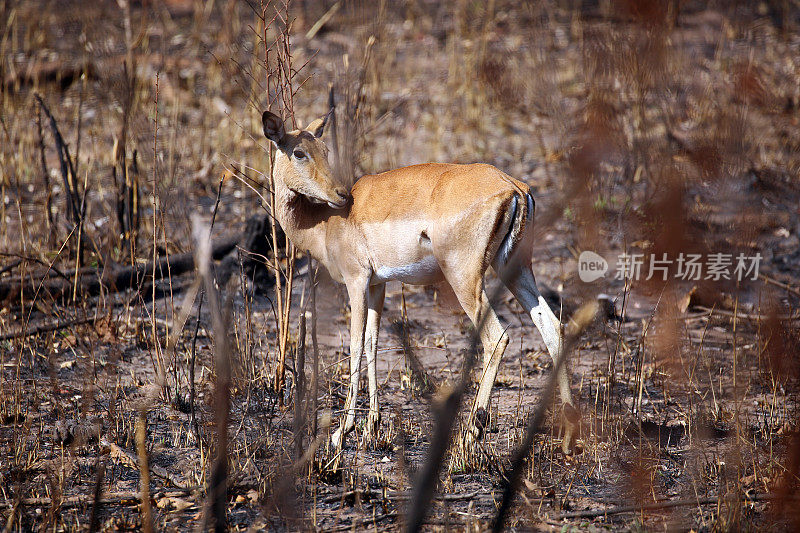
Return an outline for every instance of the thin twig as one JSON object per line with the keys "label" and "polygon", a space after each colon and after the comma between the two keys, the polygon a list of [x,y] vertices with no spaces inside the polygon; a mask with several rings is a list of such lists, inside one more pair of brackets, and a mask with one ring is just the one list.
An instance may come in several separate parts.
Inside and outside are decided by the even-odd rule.
{"label": "thin twig", "polygon": [[41,107],[39,107],[36,118],[38,141],[40,153],[40,161],[42,168],[42,172],[46,193],[46,212],[48,225],[48,229],[52,232],[53,225],[52,202],[52,191],[50,183],[49,171],[47,166],[46,157],[46,151],[44,142],[44,138],[42,130],[41,115]]}
{"label": "thin twig", "polygon": [[800,296],[800,289],[795,288],[790,286],[790,285],[777,280],[760,273],[758,277],[767,283],[782,288],[787,291],[797,296]]}
{"label": "thin twig", "polygon": [[100,509],[102,505],[103,483],[105,472],[105,463],[98,461],[96,477],[94,488],[92,507],[89,524],[89,532],[93,533],[98,530],[100,521]]}
{"label": "thin twig", "polygon": [[145,412],[140,412],[136,420],[136,442],[140,473],[140,495],[142,519],[142,530],[146,533],[153,533],[153,518],[150,500],[150,491],[149,489],[150,479],[146,446],[146,416]]}
{"label": "thin twig", "polygon": [[296,451],[296,457],[299,458],[303,456],[303,434],[305,430],[305,413],[306,409],[304,405],[306,394],[305,357],[306,318],[304,310],[301,310],[299,319],[298,334],[295,350],[295,387],[294,410],[294,435]]}
{"label": "thin twig", "polygon": [[317,334],[316,288],[316,272],[311,254],[307,252],[308,263],[307,274],[309,282],[310,292],[311,339],[312,343],[313,360],[312,379],[312,410],[313,416],[312,429],[312,433],[315,438],[317,437],[318,421],[319,375],[319,356]]}
{"label": "thin twig", "polygon": [[311,40],[319,31],[336,13],[339,9],[341,5],[341,1],[337,1],[321,18],[309,29],[305,36],[307,40]]}
{"label": "thin twig", "polygon": [[79,193],[77,187],[77,176],[73,160],[70,156],[69,149],[61,134],[56,121],[54,117],[42,99],[39,94],[33,94],[42,110],[48,118],[55,141],[61,167],[61,173],[65,188],[67,208],[71,215],[73,224],[77,225],[81,225],[81,207],[78,202]]}

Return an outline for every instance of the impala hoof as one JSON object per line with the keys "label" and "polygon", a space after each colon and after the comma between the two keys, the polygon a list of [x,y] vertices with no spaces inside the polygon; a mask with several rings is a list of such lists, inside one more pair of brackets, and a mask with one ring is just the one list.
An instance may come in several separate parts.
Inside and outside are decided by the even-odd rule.
{"label": "impala hoof", "polygon": [[485,408],[481,407],[476,410],[473,422],[473,426],[477,431],[477,438],[480,439],[483,435],[487,427],[488,427],[490,418],[489,413]]}
{"label": "impala hoof", "polygon": [[461,447],[462,451],[469,453],[474,447],[477,442],[482,438],[489,421],[489,414],[485,408],[479,407],[475,411],[469,418],[463,432],[461,443]]}
{"label": "impala hoof", "polygon": [[463,455],[468,455],[471,453],[480,437],[477,429],[473,426],[466,429],[467,430],[463,432],[461,441],[459,446],[460,450]]}
{"label": "impala hoof", "polygon": [[344,433],[341,427],[332,434],[330,442],[331,446],[336,450],[341,450],[343,445],[344,437]]}
{"label": "impala hoof", "polygon": [[485,408],[479,406],[470,416],[465,427],[464,438],[465,445],[468,440],[470,445],[482,438],[489,421],[489,415]]}

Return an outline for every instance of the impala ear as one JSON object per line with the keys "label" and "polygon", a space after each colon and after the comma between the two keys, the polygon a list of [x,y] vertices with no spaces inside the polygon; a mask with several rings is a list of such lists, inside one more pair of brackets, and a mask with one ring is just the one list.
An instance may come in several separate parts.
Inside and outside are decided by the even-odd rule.
{"label": "impala ear", "polygon": [[275,114],[269,111],[264,111],[262,115],[262,121],[264,136],[280,147],[285,136],[285,130],[283,120]]}
{"label": "impala ear", "polygon": [[328,120],[328,114],[326,116],[316,119],[309,124],[305,129],[313,134],[316,138],[320,138],[323,134]]}

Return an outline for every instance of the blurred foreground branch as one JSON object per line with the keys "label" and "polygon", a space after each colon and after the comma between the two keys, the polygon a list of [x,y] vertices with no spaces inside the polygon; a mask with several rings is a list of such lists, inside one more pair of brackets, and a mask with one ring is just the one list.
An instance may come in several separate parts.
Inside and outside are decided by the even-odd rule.
{"label": "blurred foreground branch", "polygon": [[503,531],[507,515],[512,505],[518,489],[524,466],[532,448],[535,436],[539,433],[546,412],[549,407],[556,385],[556,377],[561,366],[565,363],[567,356],[572,350],[581,334],[593,321],[598,311],[599,306],[596,299],[582,305],[575,313],[569,322],[562,347],[563,355],[552,370],[549,380],[535,411],[529,417],[523,441],[514,453],[503,496],[502,502],[495,519],[492,529],[496,532]]}
{"label": "blurred foreground branch", "polygon": [[208,524],[213,523],[215,532],[224,532],[227,528],[226,511],[227,507],[228,459],[228,423],[230,411],[231,391],[231,353],[232,349],[228,336],[227,322],[223,316],[216,285],[210,270],[211,257],[210,240],[210,227],[204,225],[196,215],[193,219],[193,229],[196,251],[196,261],[199,273],[202,278],[209,307],[214,335],[214,360],[217,377],[215,385],[214,406],[217,437],[216,448],[216,458],[212,469],[202,530],[206,530]]}

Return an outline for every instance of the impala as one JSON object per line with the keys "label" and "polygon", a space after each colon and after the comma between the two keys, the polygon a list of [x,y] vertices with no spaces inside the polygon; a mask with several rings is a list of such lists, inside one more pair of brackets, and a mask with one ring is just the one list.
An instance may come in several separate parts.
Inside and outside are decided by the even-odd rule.
{"label": "impala", "polygon": [[509,340],[484,290],[484,275],[490,265],[531,317],[554,361],[566,422],[563,449],[567,453],[579,415],[572,402],[566,365],[557,365],[562,353],[561,325],[538,290],[531,267],[534,203],[528,186],[488,164],[420,164],[359,178],[349,191],[335,182],[327,159],[328,149],[321,140],[327,119],[316,119],[304,129],[287,132],[281,118],[267,110],[262,117],[264,135],[277,147],[274,171],[275,217],[296,248],[306,250],[328,270],[333,279],[346,285],[351,307],[350,348],[350,382],[342,422],[332,437],[332,444],[340,451],[346,434],[353,429],[362,353],[366,352],[369,393],[368,436],[376,436],[380,421],[376,373],[376,350],[386,282],[392,280],[410,284],[431,284],[446,280],[478,331],[484,349],[482,377],[467,423],[468,436],[479,438],[488,418],[490,395],[502,356]]}

